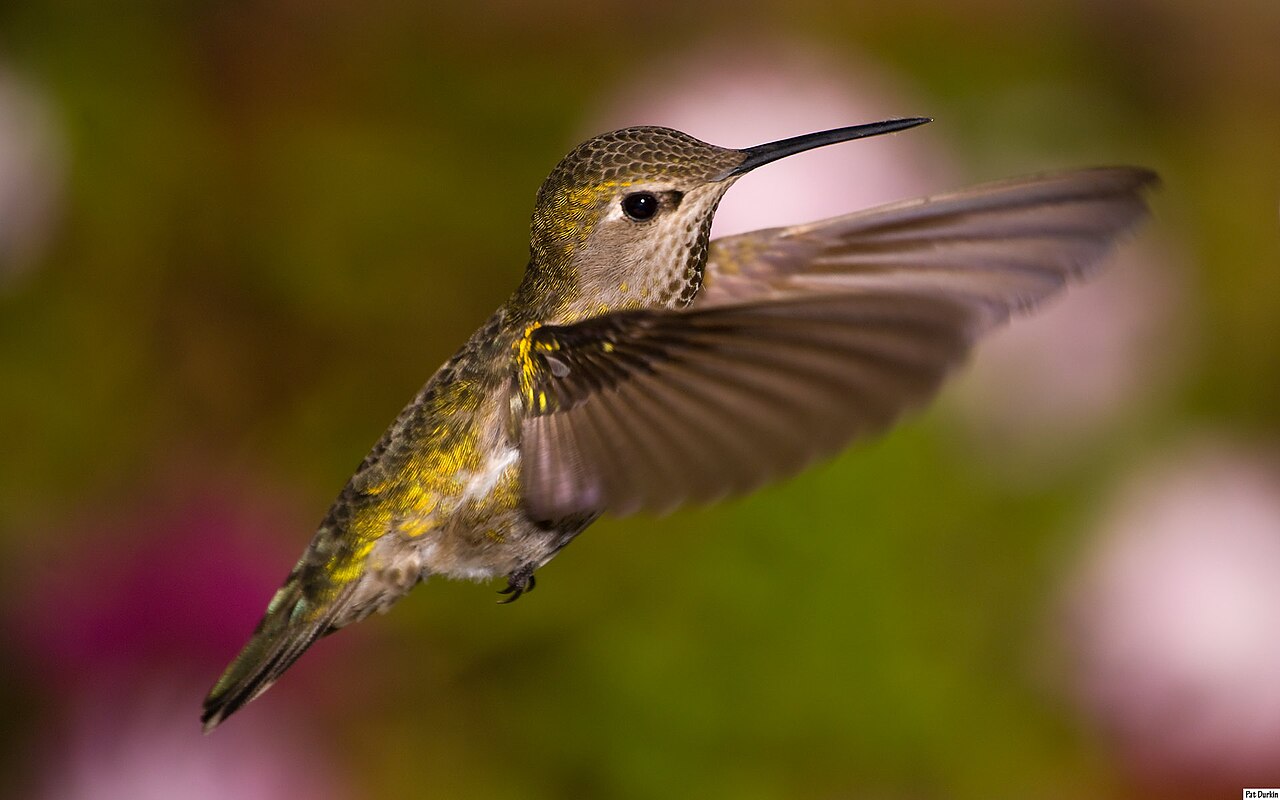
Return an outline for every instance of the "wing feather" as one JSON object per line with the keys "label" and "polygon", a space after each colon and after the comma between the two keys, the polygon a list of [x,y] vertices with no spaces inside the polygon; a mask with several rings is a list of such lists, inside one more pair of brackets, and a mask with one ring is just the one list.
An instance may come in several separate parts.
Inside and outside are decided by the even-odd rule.
{"label": "wing feather", "polygon": [[637,311],[609,315],[562,328],[540,328],[534,353],[553,353],[559,376],[536,354],[534,395],[544,392],[556,400],[527,414],[522,424],[526,505],[536,517],[551,519],[606,510],[622,515],[640,510],[663,512],[685,502],[708,502],[795,472],[815,458],[834,452],[853,438],[883,429],[902,411],[925,400],[965,351],[977,325],[971,308],[939,295],[875,292],[856,295],[820,296],[687,312]]}
{"label": "wing feather", "polygon": [[832,454],[855,439],[875,434],[933,395],[948,371],[961,361],[978,335],[1014,313],[1027,310],[1093,269],[1121,235],[1146,214],[1143,191],[1155,183],[1155,174],[1137,168],[1106,168],[1015,180],[804,225],[745,234],[712,241],[704,287],[691,309],[612,312],[567,326],[536,328],[515,380],[525,397],[521,420],[525,504],[537,518],[556,519],[588,513],[664,512],[686,502],[707,502],[793,474],[814,459]]}
{"label": "wing feather", "polygon": [[1119,237],[1147,214],[1143,193],[1158,181],[1153,172],[1128,166],[1073,171],[988,184],[953,193],[886,206],[810,224],[753,232],[711,241],[705,283],[694,305],[708,307],[800,292],[835,292],[882,288],[923,288],[947,292],[982,307],[989,326],[1000,323],[1012,312],[1028,310],[1072,280],[1088,275]]}

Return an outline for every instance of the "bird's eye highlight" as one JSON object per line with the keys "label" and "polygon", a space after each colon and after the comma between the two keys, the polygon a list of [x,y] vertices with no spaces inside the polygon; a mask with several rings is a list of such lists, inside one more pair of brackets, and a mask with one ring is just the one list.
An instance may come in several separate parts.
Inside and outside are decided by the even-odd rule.
{"label": "bird's eye highlight", "polygon": [[639,192],[626,195],[621,202],[622,210],[627,217],[635,221],[642,221],[650,219],[657,213],[659,205],[658,198],[651,192]]}

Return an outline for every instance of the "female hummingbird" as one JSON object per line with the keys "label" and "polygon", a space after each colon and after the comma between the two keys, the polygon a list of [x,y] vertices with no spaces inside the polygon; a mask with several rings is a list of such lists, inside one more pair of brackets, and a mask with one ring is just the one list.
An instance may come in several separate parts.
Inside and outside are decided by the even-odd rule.
{"label": "female hummingbird", "polygon": [[1007,181],[807,224],[709,240],[713,216],[720,199],[740,176],[771,161],[819,146],[908,129],[930,120],[911,117],[837,129],[738,150],[714,146],[672,129],[639,126],[600,135],[578,146],[555,167],[538,192],[532,219],[529,263],[517,290],[430,380],[384,434],[345,486],[244,648],[208,694],[202,716],[206,732],[271,686],[315,640],[389,606],[430,575],[477,579],[506,576],[508,602],[534,587],[534,573],[602,513],[659,512],[749,491],[889,426],[902,412],[925,402],[980,335],[1090,273],[1117,240],[1147,215],[1142,192],[1157,181],[1152,171],[1129,167],[1091,169]]}

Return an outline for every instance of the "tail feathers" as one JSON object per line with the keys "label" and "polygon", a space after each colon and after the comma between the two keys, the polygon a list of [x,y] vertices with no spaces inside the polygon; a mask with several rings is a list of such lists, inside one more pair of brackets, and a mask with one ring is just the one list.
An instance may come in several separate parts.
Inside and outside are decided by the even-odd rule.
{"label": "tail feathers", "polygon": [[277,592],[249,642],[226,670],[205,699],[201,718],[204,732],[209,733],[230,715],[263,693],[319,638],[332,631],[334,619],[345,606],[353,586],[316,608],[303,591],[299,578],[295,573]]}

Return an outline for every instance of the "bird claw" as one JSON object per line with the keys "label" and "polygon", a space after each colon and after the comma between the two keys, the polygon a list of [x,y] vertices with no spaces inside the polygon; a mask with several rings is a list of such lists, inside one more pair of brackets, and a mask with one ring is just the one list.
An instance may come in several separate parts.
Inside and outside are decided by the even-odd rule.
{"label": "bird claw", "polygon": [[508,576],[508,584],[506,588],[499,590],[498,594],[510,596],[496,602],[500,604],[509,604],[520,598],[524,593],[532,591],[536,586],[536,581],[532,567],[522,567]]}

